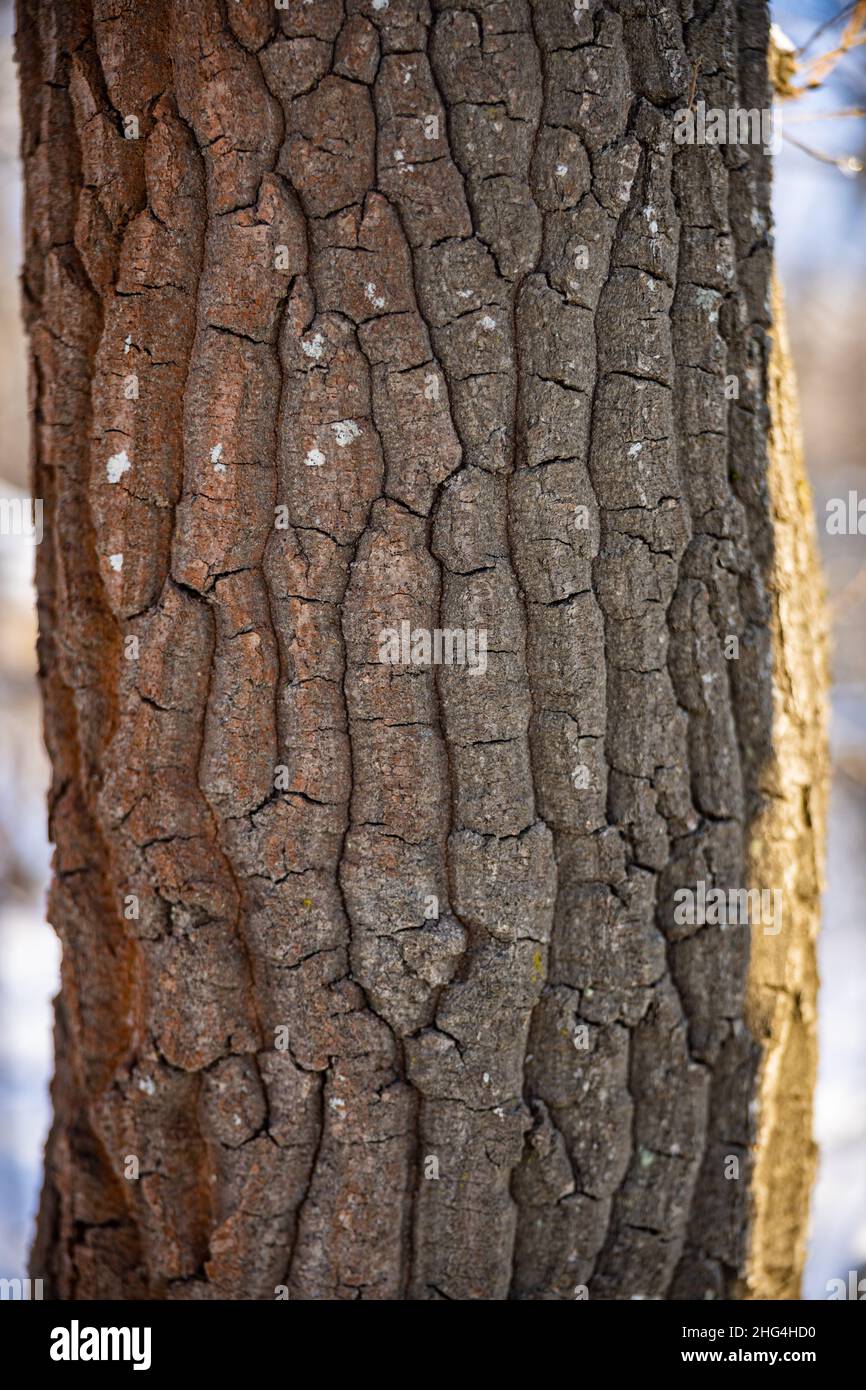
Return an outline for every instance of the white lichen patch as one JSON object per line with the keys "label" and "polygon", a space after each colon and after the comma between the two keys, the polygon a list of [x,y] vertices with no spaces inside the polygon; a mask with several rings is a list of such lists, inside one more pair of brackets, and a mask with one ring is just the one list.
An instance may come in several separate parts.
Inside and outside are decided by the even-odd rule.
{"label": "white lichen patch", "polygon": [[325,462],[325,456],[318,448],[314,447],[308,451],[305,460],[306,467],[321,467]]}
{"label": "white lichen patch", "polygon": [[385,306],[385,301],[384,297],[378,294],[376,285],[372,282],[368,282],[365,288],[365,293],[368,300],[375,309],[382,310]]}
{"label": "white lichen patch", "polygon": [[304,353],[309,357],[315,360],[319,360],[322,356],[324,351],[324,339],[322,333],[315,333],[311,338],[301,340],[301,346]]}
{"label": "white lichen patch", "polygon": [[120,479],[131,467],[131,462],[125,449],[107,459],[106,470],[108,482],[113,484],[118,483]]}
{"label": "white lichen patch", "polygon": [[496,327],[496,320],[488,315],[484,315],[480,321],[480,327],[488,332],[493,331]]}
{"label": "white lichen patch", "polygon": [[707,312],[709,322],[714,324],[718,321],[721,296],[717,291],[704,287],[699,287],[696,292],[696,301],[700,309]]}
{"label": "white lichen patch", "polygon": [[648,224],[651,235],[654,236],[658,233],[658,223],[655,216],[655,211],[652,206],[647,206],[643,208],[643,215]]}
{"label": "white lichen patch", "polygon": [[331,427],[339,447],[345,448],[361,435],[362,431],[359,425],[352,418],[331,423]]}
{"label": "white lichen patch", "polygon": [[217,443],[210,449],[210,459],[214,467],[214,471],[221,473],[226,473],[226,465],[221,462],[223,451],[223,447],[222,443]]}
{"label": "white lichen patch", "polygon": [[108,556],[108,562],[111,569],[116,572],[120,572],[122,570],[123,562],[123,553],[116,553]]}

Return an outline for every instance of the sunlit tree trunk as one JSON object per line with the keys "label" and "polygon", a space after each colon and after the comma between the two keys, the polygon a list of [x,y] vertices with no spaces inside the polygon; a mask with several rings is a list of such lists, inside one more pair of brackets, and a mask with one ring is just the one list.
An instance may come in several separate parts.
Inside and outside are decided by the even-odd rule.
{"label": "sunlit tree trunk", "polygon": [[[25,306],[32,347],[33,485],[46,510],[37,574],[54,871],[49,915],[64,945],[52,1130],[32,1269],[56,1298],[597,1299],[797,1296],[812,1157],[816,921],[824,773],[822,623],[809,516],[781,357],[772,358],[770,164],[761,144],[676,144],[672,118],[694,96],[713,108],[768,108],[765,6],[498,0],[286,0],[18,0],[26,212]],[[766,889],[773,916],[726,924],[684,919],[677,904],[713,889]]]}

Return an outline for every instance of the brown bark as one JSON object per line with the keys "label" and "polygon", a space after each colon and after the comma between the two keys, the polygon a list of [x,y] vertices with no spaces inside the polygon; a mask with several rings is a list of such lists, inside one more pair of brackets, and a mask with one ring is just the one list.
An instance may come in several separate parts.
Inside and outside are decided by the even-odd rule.
{"label": "brown bark", "polygon": [[[49,822],[57,849],[50,915],[64,945],[52,1130],[33,1268],[56,1297],[486,1299],[683,1298],[796,1295],[809,1179],[809,1097],[814,1060],[814,935],[823,761],[821,648],[803,658],[802,636],[819,618],[802,491],[791,505],[783,433],[770,463],[769,161],[758,146],[676,146],[670,126],[700,60],[699,94],[711,106],[767,107],[767,16],[763,4],[493,2],[194,0],[18,0],[28,239],[23,287],[32,345],[34,494],[45,499],[46,540],[39,550],[40,662],[53,775]],[[784,889],[783,931],[678,924],[674,893],[699,883]],[[414,629],[484,629],[487,666],[383,664],[379,635],[406,622]]]}

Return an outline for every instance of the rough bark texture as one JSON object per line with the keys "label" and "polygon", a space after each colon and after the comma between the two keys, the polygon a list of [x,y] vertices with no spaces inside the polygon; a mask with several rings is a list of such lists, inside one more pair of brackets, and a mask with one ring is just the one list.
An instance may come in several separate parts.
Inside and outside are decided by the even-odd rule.
{"label": "rough bark texture", "polygon": [[[801,637],[820,628],[808,521],[778,434],[771,468],[769,164],[757,146],[675,146],[670,128],[700,58],[699,96],[715,107],[767,107],[765,5],[497,0],[287,0],[20,0],[19,29],[27,200],[25,299],[33,349],[34,493],[45,500],[46,540],[38,552],[40,641],[56,862],[50,914],[64,945],[54,1109],[34,1267],[56,1297],[253,1298],[502,1299],[691,1298],[796,1294],[807,1196],[822,738],[820,643],[804,656]],[[676,925],[672,894],[700,882],[785,888],[783,931]],[[382,665],[378,634],[407,620],[416,628],[485,628],[488,669]]]}

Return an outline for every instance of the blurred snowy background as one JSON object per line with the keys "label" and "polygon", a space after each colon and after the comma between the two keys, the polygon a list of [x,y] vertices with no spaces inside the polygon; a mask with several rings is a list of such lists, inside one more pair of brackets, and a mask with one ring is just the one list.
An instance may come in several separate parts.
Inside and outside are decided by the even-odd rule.
{"label": "blurred snowy background", "polygon": [[[776,246],[788,301],[791,334],[799,380],[807,451],[833,619],[833,781],[829,833],[828,881],[821,943],[820,1064],[815,1130],[821,1152],[804,1297],[821,1299],[828,1279],[866,1264],[866,537],[827,537],[824,521],[826,500],[855,490],[866,497],[866,236],[864,230],[865,175],[845,179],[835,167],[785,141],[776,162]],[[23,1276],[40,1184],[41,1151],[49,1121],[48,1088],[52,1059],[50,1002],[58,980],[59,951],[43,912],[50,852],[45,837],[44,799],[48,778],[34,674],[35,619],[31,589],[32,549],[21,538],[0,537],[0,918],[0,1277]],[[0,0],[0,424],[4,446],[0,461],[0,496],[26,495],[28,485],[25,350],[18,309],[21,201],[11,5]],[[866,47],[844,56],[823,88],[785,107],[783,131],[823,153],[866,159],[866,119],[801,119],[816,112],[866,106]],[[773,4],[775,22],[798,47],[842,7],[820,0]],[[807,51],[808,58],[832,47],[840,26],[821,34]]]}

